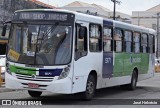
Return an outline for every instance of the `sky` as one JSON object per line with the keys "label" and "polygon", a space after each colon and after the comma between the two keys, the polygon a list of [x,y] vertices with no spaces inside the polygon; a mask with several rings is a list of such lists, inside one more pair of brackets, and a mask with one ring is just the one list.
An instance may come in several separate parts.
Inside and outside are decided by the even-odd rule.
{"label": "sky", "polygon": [[[121,4],[120,5],[116,5],[116,9],[117,11],[122,12],[127,14],[132,15],[132,11],[144,11],[155,6],[160,4],[160,0],[119,0],[117,1],[121,1]],[[57,7],[61,7],[66,5],[75,1],[79,1],[91,4],[94,4],[92,3],[96,4],[101,5],[111,10],[112,12],[113,10],[113,2],[110,1],[112,0],[38,0],[48,4],[49,2],[49,4]]]}

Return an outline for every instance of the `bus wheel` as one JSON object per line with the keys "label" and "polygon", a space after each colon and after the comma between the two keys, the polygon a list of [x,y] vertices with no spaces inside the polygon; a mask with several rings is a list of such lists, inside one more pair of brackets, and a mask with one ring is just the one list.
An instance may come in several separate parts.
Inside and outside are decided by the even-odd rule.
{"label": "bus wheel", "polygon": [[32,97],[40,97],[42,93],[43,92],[36,91],[32,91],[28,90],[29,95]]}
{"label": "bus wheel", "polygon": [[81,94],[83,95],[81,95],[83,99],[87,100],[91,100],[94,96],[96,88],[96,84],[95,81],[96,83],[94,76],[93,75],[89,75],[86,86],[86,91]]}
{"label": "bus wheel", "polygon": [[131,82],[132,83],[128,84],[128,89],[131,90],[135,90],[136,89],[137,81],[138,77],[137,79],[138,76],[135,70],[134,70],[132,74]]}

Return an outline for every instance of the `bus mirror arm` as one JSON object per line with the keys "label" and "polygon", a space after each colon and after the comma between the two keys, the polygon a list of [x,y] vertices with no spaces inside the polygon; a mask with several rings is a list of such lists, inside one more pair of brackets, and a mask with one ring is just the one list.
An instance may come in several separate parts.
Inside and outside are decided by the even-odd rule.
{"label": "bus mirror arm", "polygon": [[79,39],[83,39],[87,34],[87,30],[86,27],[81,26],[79,32]]}
{"label": "bus mirror arm", "polygon": [[11,23],[11,21],[7,21],[9,22],[4,22],[3,25],[2,33],[1,36],[5,36],[6,35],[7,25],[9,23]]}
{"label": "bus mirror arm", "polygon": [[6,35],[6,33],[7,25],[5,25],[7,24],[3,25],[2,34],[0,35],[4,36]]}

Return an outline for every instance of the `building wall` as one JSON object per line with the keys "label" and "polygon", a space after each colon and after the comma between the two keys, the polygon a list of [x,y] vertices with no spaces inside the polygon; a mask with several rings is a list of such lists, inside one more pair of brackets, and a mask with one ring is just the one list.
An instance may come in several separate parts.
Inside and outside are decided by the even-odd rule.
{"label": "building wall", "polygon": [[61,7],[62,9],[66,9],[67,10],[80,12],[85,13],[87,13],[88,10],[90,14],[96,14],[97,12],[97,15],[102,17],[107,18],[109,15],[110,14],[106,11],[98,9],[91,7]]}
{"label": "building wall", "polygon": [[[60,7],[60,8],[68,10],[80,12],[85,13],[87,13],[88,10],[90,13],[91,14],[95,15],[93,14],[97,13],[97,16],[101,16],[100,17],[113,19],[113,12],[109,11],[106,11],[102,9],[98,9],[93,7],[83,7],[85,6],[81,7],[73,7],[75,6],[69,7],[67,7],[63,6],[65,7]],[[116,20],[123,21],[124,22],[131,23],[131,19],[130,15],[124,14],[125,13],[116,12]]]}
{"label": "building wall", "polygon": [[152,12],[142,11],[144,12],[140,11],[134,11],[136,12],[132,12],[132,24],[146,27],[151,28],[155,30],[157,29],[156,25],[157,27],[157,17],[156,13],[158,12]]}

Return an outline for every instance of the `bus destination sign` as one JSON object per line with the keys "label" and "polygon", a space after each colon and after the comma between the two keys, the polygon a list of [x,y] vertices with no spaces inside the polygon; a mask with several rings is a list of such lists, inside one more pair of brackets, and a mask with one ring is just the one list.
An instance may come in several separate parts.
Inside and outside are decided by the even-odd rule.
{"label": "bus destination sign", "polygon": [[57,13],[53,12],[17,12],[16,14],[15,12],[14,19],[15,20],[50,20],[63,21],[67,21],[71,19],[68,17],[72,17],[74,16],[66,13],[59,13],[55,12]]}

